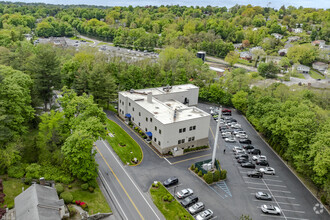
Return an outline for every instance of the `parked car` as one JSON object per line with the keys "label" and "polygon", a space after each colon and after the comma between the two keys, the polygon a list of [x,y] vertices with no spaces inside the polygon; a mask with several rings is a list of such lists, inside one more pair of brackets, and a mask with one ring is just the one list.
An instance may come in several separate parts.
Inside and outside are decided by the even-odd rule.
{"label": "parked car", "polygon": [[279,215],[281,214],[281,210],[277,207],[273,205],[267,205],[265,204],[261,206],[261,209],[263,213],[270,214],[274,214]]}
{"label": "parked car", "polygon": [[197,202],[197,203],[188,208],[188,211],[191,212],[189,213],[193,215],[203,210],[204,210],[205,206],[202,202]]}
{"label": "parked car", "polygon": [[252,171],[248,172],[247,176],[252,177],[258,178],[262,178],[263,177],[263,173],[257,170]]}
{"label": "parked car", "polygon": [[177,192],[176,194],[177,198],[182,199],[183,199],[193,194],[193,190],[192,190],[189,188],[185,189],[183,189]]}
{"label": "parked car", "polygon": [[166,188],[167,187],[177,184],[179,181],[177,177],[171,177],[169,178],[163,182],[163,184]]}
{"label": "parked car", "polygon": [[242,128],[234,128],[233,131],[234,136],[235,135],[239,133],[244,132]]}
{"label": "parked car", "polygon": [[245,145],[242,147],[246,150],[249,150],[254,149],[254,146],[250,145]]}
{"label": "parked car", "polygon": [[249,154],[260,155],[261,153],[260,149],[255,149],[257,148],[248,150],[248,152]]}
{"label": "parked car", "polygon": [[225,137],[225,142],[229,142],[232,143],[236,142],[235,138],[231,137],[227,137],[226,139]]}
{"label": "parked car", "polygon": [[213,215],[213,212],[209,209],[206,210],[202,212],[196,216],[196,220],[206,220],[210,219]]}
{"label": "parked car", "polygon": [[194,195],[190,195],[192,196],[189,196],[180,202],[182,206],[186,208],[187,207],[197,202],[198,202],[198,197]]}
{"label": "parked car", "polygon": [[255,168],[256,167],[254,163],[251,162],[253,161],[250,161],[246,163],[241,163],[241,167],[246,168]]}
{"label": "parked car", "polygon": [[233,124],[230,126],[233,128],[241,128],[241,125],[237,123]]}
{"label": "parked car", "polygon": [[267,167],[263,168],[260,168],[259,171],[265,174],[274,175],[275,175],[275,169],[271,167]]}
{"label": "parked car", "polygon": [[249,158],[241,157],[237,159],[237,162],[240,163],[246,163],[250,161]]}
{"label": "parked car", "polygon": [[265,166],[269,166],[269,164],[267,160],[262,160],[258,159],[256,163],[258,165]]}
{"label": "parked car", "polygon": [[239,143],[244,144],[252,144],[252,141],[248,139],[241,139],[240,138]]}
{"label": "parked car", "polygon": [[243,148],[239,146],[234,146],[233,148],[233,152],[236,152],[238,150],[243,150]]}
{"label": "parked car", "polygon": [[234,152],[235,155],[244,154],[247,152],[243,149],[240,150],[236,150],[236,152]]}
{"label": "parked car", "polygon": [[248,158],[249,158],[249,155],[245,153],[241,153],[236,155],[235,154],[235,159],[237,159],[241,157]]}
{"label": "parked car", "polygon": [[260,200],[272,200],[272,198],[270,194],[269,193],[261,192],[257,192],[255,195],[256,198]]}
{"label": "parked car", "polygon": [[238,137],[236,138],[245,139],[249,137],[247,135],[242,133],[239,133],[234,136]]}
{"label": "parked car", "polygon": [[257,160],[267,160],[267,157],[263,155],[256,155],[252,157],[252,160],[256,161]]}

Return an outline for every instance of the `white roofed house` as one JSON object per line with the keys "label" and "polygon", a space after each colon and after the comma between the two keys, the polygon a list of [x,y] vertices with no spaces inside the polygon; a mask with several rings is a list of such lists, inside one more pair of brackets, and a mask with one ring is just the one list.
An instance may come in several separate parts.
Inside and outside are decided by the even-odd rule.
{"label": "white roofed house", "polygon": [[315,70],[317,70],[322,73],[325,74],[325,73],[328,68],[328,64],[321,62],[314,62],[312,66]]}
{"label": "white roofed house", "polygon": [[298,64],[296,64],[292,66],[292,70],[296,70],[297,72],[305,74],[309,74],[310,70],[310,67],[304,65]]}
{"label": "white roofed house", "polygon": [[197,108],[199,88],[191,84],[185,85],[180,85],[136,90],[124,91],[118,93],[118,111],[121,118],[130,120],[133,124],[141,129],[151,140],[151,144],[162,154],[166,154],[169,152],[175,153],[177,151],[183,152],[184,149],[193,148],[200,146],[208,146],[208,134],[211,115]]}
{"label": "white roofed house", "polygon": [[272,33],[271,35],[275,37],[275,39],[281,40],[283,37],[283,35],[276,33]]}
{"label": "white roofed house", "polygon": [[297,34],[300,33],[304,32],[303,31],[303,29],[301,28],[295,28],[291,30],[293,31],[293,32]]}

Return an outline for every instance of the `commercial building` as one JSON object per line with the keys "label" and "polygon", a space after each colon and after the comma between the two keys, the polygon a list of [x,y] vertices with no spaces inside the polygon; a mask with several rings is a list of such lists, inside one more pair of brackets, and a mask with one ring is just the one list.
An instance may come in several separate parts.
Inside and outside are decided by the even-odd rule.
{"label": "commercial building", "polygon": [[160,153],[165,154],[172,150],[173,154],[177,151],[183,152],[184,149],[208,145],[208,136],[210,120],[210,115],[204,111],[197,108],[199,88],[191,84],[170,86],[163,87],[119,92],[118,105],[118,111],[121,118],[130,120],[134,124],[144,131],[151,140],[151,143]]}

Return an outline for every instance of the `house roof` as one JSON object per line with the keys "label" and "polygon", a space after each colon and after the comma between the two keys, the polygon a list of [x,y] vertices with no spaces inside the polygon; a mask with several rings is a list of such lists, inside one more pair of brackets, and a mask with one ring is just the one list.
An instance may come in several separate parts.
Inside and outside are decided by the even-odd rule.
{"label": "house roof", "polygon": [[15,199],[16,219],[19,220],[45,220],[43,219],[52,220],[61,220],[60,209],[64,205],[64,201],[59,199],[56,190],[54,188],[37,184],[33,184],[33,185],[16,197]]}

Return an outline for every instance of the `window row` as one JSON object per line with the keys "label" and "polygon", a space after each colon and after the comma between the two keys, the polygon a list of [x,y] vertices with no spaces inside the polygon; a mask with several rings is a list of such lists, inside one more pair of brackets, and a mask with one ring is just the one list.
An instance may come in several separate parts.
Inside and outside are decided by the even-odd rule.
{"label": "window row", "polygon": [[[186,132],[186,128],[180,128],[179,131],[179,133],[183,133]],[[196,126],[190,126],[189,129],[189,131],[196,130]]]}

